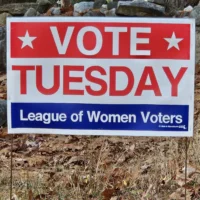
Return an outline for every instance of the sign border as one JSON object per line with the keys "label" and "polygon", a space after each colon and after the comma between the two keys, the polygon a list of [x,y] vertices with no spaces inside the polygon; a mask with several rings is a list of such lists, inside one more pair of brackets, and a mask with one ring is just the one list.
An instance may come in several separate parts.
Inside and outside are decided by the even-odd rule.
{"label": "sign border", "polygon": [[[11,22],[100,22],[123,23],[143,23],[150,24],[154,23],[173,24],[191,24],[191,31],[190,44],[191,48],[190,50],[191,60],[193,67],[194,80],[192,89],[193,93],[191,97],[191,101],[193,102],[193,106],[189,106],[189,123],[188,132],[184,132],[180,131],[179,132],[171,131],[170,132],[164,131],[140,131],[128,130],[124,131],[110,130],[85,130],[55,129],[44,129],[36,128],[32,129],[28,128],[21,128],[11,129],[11,100],[9,96],[9,92],[7,94],[7,110],[8,134],[19,134],[30,133],[47,134],[70,135],[91,135],[114,136],[140,136],[151,137],[149,136],[156,137],[193,137],[194,121],[194,103],[195,81],[195,42],[196,36],[195,38],[196,30],[195,19],[187,18],[181,19],[183,18],[141,18],[119,17],[120,18],[112,17],[52,17],[22,17],[24,18],[18,17],[7,17],[7,31],[6,35],[7,43],[7,90],[10,91],[11,83],[10,79],[12,78],[8,76],[10,69],[8,68],[9,64],[10,54],[10,44]],[[157,133],[157,135],[154,134]]]}

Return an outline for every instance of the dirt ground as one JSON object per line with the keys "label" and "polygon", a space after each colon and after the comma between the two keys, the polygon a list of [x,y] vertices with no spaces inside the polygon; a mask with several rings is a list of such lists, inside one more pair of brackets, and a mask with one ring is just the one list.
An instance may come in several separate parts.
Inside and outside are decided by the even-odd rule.
{"label": "dirt ground", "polygon": [[[196,38],[197,43],[196,54],[195,112],[194,137],[188,140],[188,158],[187,181],[186,186],[184,181],[185,151],[186,147],[185,142],[185,138],[123,137],[83,136],[31,135],[13,135],[13,200],[45,200],[136,200],[154,200],[185,199],[184,193],[185,187],[187,191],[187,199],[200,200],[200,123],[199,125],[200,117],[200,30],[198,27]],[[10,191],[10,174],[11,144],[12,136],[7,134],[7,129],[3,126],[0,136],[0,200],[8,200]],[[0,78],[0,96],[6,99],[6,78],[1,73]]]}

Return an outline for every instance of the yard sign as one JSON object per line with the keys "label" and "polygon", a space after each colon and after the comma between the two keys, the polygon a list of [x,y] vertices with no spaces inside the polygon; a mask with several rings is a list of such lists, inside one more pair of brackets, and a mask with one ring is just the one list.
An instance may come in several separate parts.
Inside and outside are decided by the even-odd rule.
{"label": "yard sign", "polygon": [[195,21],[190,19],[130,18],[94,18],[82,17],[78,18],[60,17],[52,18],[44,17],[34,18],[9,18],[7,22],[7,39],[8,103],[8,133],[41,133],[64,134],[97,135],[143,136],[177,136],[184,137],[193,135],[194,78],[195,54]]}

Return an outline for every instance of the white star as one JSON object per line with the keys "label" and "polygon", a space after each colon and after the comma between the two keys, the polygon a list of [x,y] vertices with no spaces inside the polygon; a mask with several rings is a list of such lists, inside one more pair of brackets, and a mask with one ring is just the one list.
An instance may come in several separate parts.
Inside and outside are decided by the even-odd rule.
{"label": "white star", "polygon": [[163,38],[169,43],[168,48],[167,50],[172,49],[170,48],[174,47],[179,50],[180,50],[179,47],[178,43],[184,39],[182,38],[176,38],[176,36],[174,32],[173,33],[171,38]]}
{"label": "white star", "polygon": [[26,46],[28,46],[32,48],[33,49],[32,41],[36,39],[38,37],[30,37],[29,33],[27,30],[26,33],[24,37],[17,37],[23,42],[22,45],[21,49],[22,49]]}

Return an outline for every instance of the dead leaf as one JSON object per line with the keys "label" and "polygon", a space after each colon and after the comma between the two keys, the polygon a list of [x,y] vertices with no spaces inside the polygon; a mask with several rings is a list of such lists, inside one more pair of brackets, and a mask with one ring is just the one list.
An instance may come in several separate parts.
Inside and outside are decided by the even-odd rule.
{"label": "dead leaf", "polygon": [[7,79],[7,75],[6,74],[2,76],[0,76],[0,82],[6,80]]}
{"label": "dead leaf", "polygon": [[83,149],[83,146],[82,145],[72,144],[67,144],[65,145],[64,145],[63,149],[66,150],[79,151]]}
{"label": "dead leaf", "polygon": [[195,96],[195,100],[200,101],[200,94],[196,94]]}
{"label": "dead leaf", "polygon": [[153,186],[154,185],[150,184],[147,191],[143,194],[142,199],[143,200],[147,197]]}
{"label": "dead leaf", "polygon": [[68,16],[73,16],[73,11],[69,11],[63,14],[61,15]]}
{"label": "dead leaf", "polygon": [[7,128],[8,127],[2,128],[4,127],[0,127],[0,138],[3,138],[7,136],[8,135]]}
{"label": "dead leaf", "polygon": [[118,197],[116,195],[115,197],[113,197],[109,200],[118,200]]}
{"label": "dead leaf", "polygon": [[31,191],[30,189],[28,193],[29,199],[27,200],[34,200],[33,195],[32,189]]}
{"label": "dead leaf", "polygon": [[72,158],[68,161],[66,165],[73,164],[71,163],[75,164],[80,165],[78,164],[83,164],[84,162],[84,160],[82,156],[73,156],[75,157],[70,157]]}
{"label": "dead leaf", "polygon": [[102,192],[103,200],[110,200],[111,198],[114,194],[115,193],[115,189],[106,189]]}
{"label": "dead leaf", "polygon": [[[188,165],[187,168],[187,177],[191,177],[196,171],[197,173],[197,171],[196,167],[194,167],[190,165]],[[185,174],[185,166],[182,170]],[[198,172],[199,172],[199,171],[198,170]]]}
{"label": "dead leaf", "polygon": [[13,195],[11,200],[19,200],[16,194]]}
{"label": "dead leaf", "polygon": [[[178,189],[168,197],[170,198],[168,199],[173,200],[185,200],[185,189],[184,188],[180,188]],[[191,192],[187,190],[187,195],[186,193],[187,197],[186,195],[186,200],[191,200]]]}
{"label": "dead leaf", "polygon": [[6,93],[0,93],[0,98],[2,99],[6,99],[6,95],[7,97]]}
{"label": "dead leaf", "polygon": [[125,155],[123,155],[118,159],[117,163],[119,164],[122,164],[126,159]]}
{"label": "dead leaf", "polygon": [[148,169],[152,168],[151,167],[151,166],[152,165],[148,164],[145,163],[142,167],[141,165],[141,169],[143,174],[146,173],[147,173]]}
{"label": "dead leaf", "polygon": [[41,200],[48,199],[47,196],[49,195],[44,194],[40,194],[36,196],[34,200]]}
{"label": "dead leaf", "polygon": [[135,149],[135,144],[132,144],[129,149],[132,153]]}

